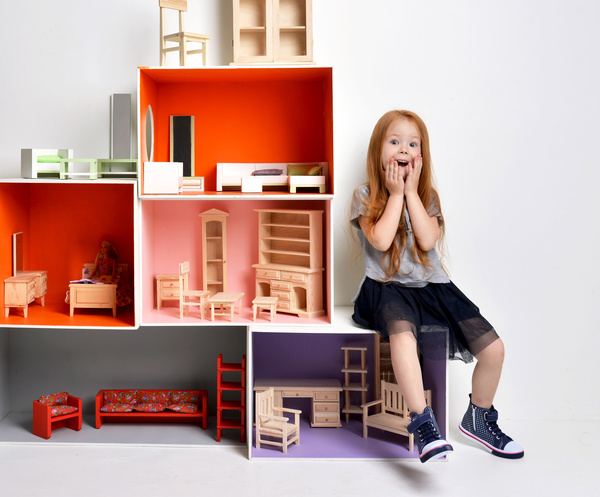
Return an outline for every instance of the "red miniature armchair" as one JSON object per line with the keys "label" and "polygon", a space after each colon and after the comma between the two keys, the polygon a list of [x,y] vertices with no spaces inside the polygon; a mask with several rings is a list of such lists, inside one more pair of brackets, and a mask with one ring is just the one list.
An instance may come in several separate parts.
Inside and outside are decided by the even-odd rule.
{"label": "red miniature armchair", "polygon": [[62,427],[67,427],[78,432],[82,427],[82,402],[81,398],[70,396],[67,391],[62,393],[44,396],[33,402],[33,434],[42,438],[47,439],[51,438],[51,430]]}

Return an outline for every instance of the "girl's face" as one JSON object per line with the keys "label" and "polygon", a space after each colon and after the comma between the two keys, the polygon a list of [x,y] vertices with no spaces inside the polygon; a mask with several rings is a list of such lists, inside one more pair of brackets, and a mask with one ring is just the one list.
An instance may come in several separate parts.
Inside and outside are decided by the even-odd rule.
{"label": "girl's face", "polygon": [[395,160],[401,168],[403,181],[408,176],[409,168],[417,156],[421,155],[421,141],[420,134],[416,126],[406,119],[401,118],[391,123],[386,132],[385,138],[382,147],[381,159],[384,170],[390,160]]}

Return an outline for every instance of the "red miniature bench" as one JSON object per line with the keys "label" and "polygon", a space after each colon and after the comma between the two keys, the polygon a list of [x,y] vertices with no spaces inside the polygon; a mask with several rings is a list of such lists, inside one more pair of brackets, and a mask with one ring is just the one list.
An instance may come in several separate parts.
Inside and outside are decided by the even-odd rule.
{"label": "red miniature bench", "polygon": [[176,422],[199,423],[203,429],[207,429],[207,390],[164,390],[128,389],[126,390],[100,390],[95,399],[95,427],[100,428],[105,421],[124,422]]}
{"label": "red miniature bench", "polygon": [[67,391],[58,394],[42,396],[37,400],[33,402],[33,434],[45,439],[50,439],[52,429],[63,427],[67,427],[73,430],[78,431],[82,429],[82,399],[69,395]]}

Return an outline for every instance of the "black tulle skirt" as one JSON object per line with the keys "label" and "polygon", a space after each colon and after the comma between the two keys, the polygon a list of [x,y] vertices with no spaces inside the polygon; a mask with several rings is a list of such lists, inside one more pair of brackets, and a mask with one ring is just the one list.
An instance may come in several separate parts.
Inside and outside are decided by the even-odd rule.
{"label": "black tulle skirt", "polygon": [[430,283],[424,287],[416,288],[403,286],[393,283],[382,283],[366,278],[355,301],[353,319],[358,325],[377,331],[386,342],[390,334],[409,331],[414,334],[421,354],[429,359],[457,359],[470,363],[474,356],[499,337],[492,326],[480,313],[478,307],[469,300],[453,283]]}

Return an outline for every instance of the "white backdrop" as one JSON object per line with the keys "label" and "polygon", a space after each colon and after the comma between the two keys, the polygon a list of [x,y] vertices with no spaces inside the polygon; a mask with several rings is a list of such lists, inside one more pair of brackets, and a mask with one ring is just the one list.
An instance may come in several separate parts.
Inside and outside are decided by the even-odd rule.
{"label": "white backdrop", "polygon": [[[344,224],[352,190],[365,179],[364,164],[366,148],[372,127],[381,114],[392,108],[408,108],[420,114],[429,126],[435,172],[447,225],[448,265],[454,282],[477,303],[508,345],[505,372],[496,405],[505,415],[515,418],[540,416],[598,419],[597,373],[599,272],[595,259],[600,251],[597,190],[600,180],[600,168],[596,144],[600,135],[600,67],[598,62],[600,2],[593,0],[369,0],[313,0],[315,61],[319,65],[334,66],[335,184],[335,304],[348,305],[362,275]],[[20,148],[69,147],[82,156],[107,156],[109,149],[109,103],[111,93],[136,93],[136,66],[158,65],[158,1],[154,0],[34,0],[0,4],[2,56],[0,86],[0,178],[20,176]],[[228,65],[231,61],[232,16],[230,0],[190,0],[187,29],[212,35],[209,65]],[[464,410],[472,366],[450,365],[450,416],[455,418]]]}

